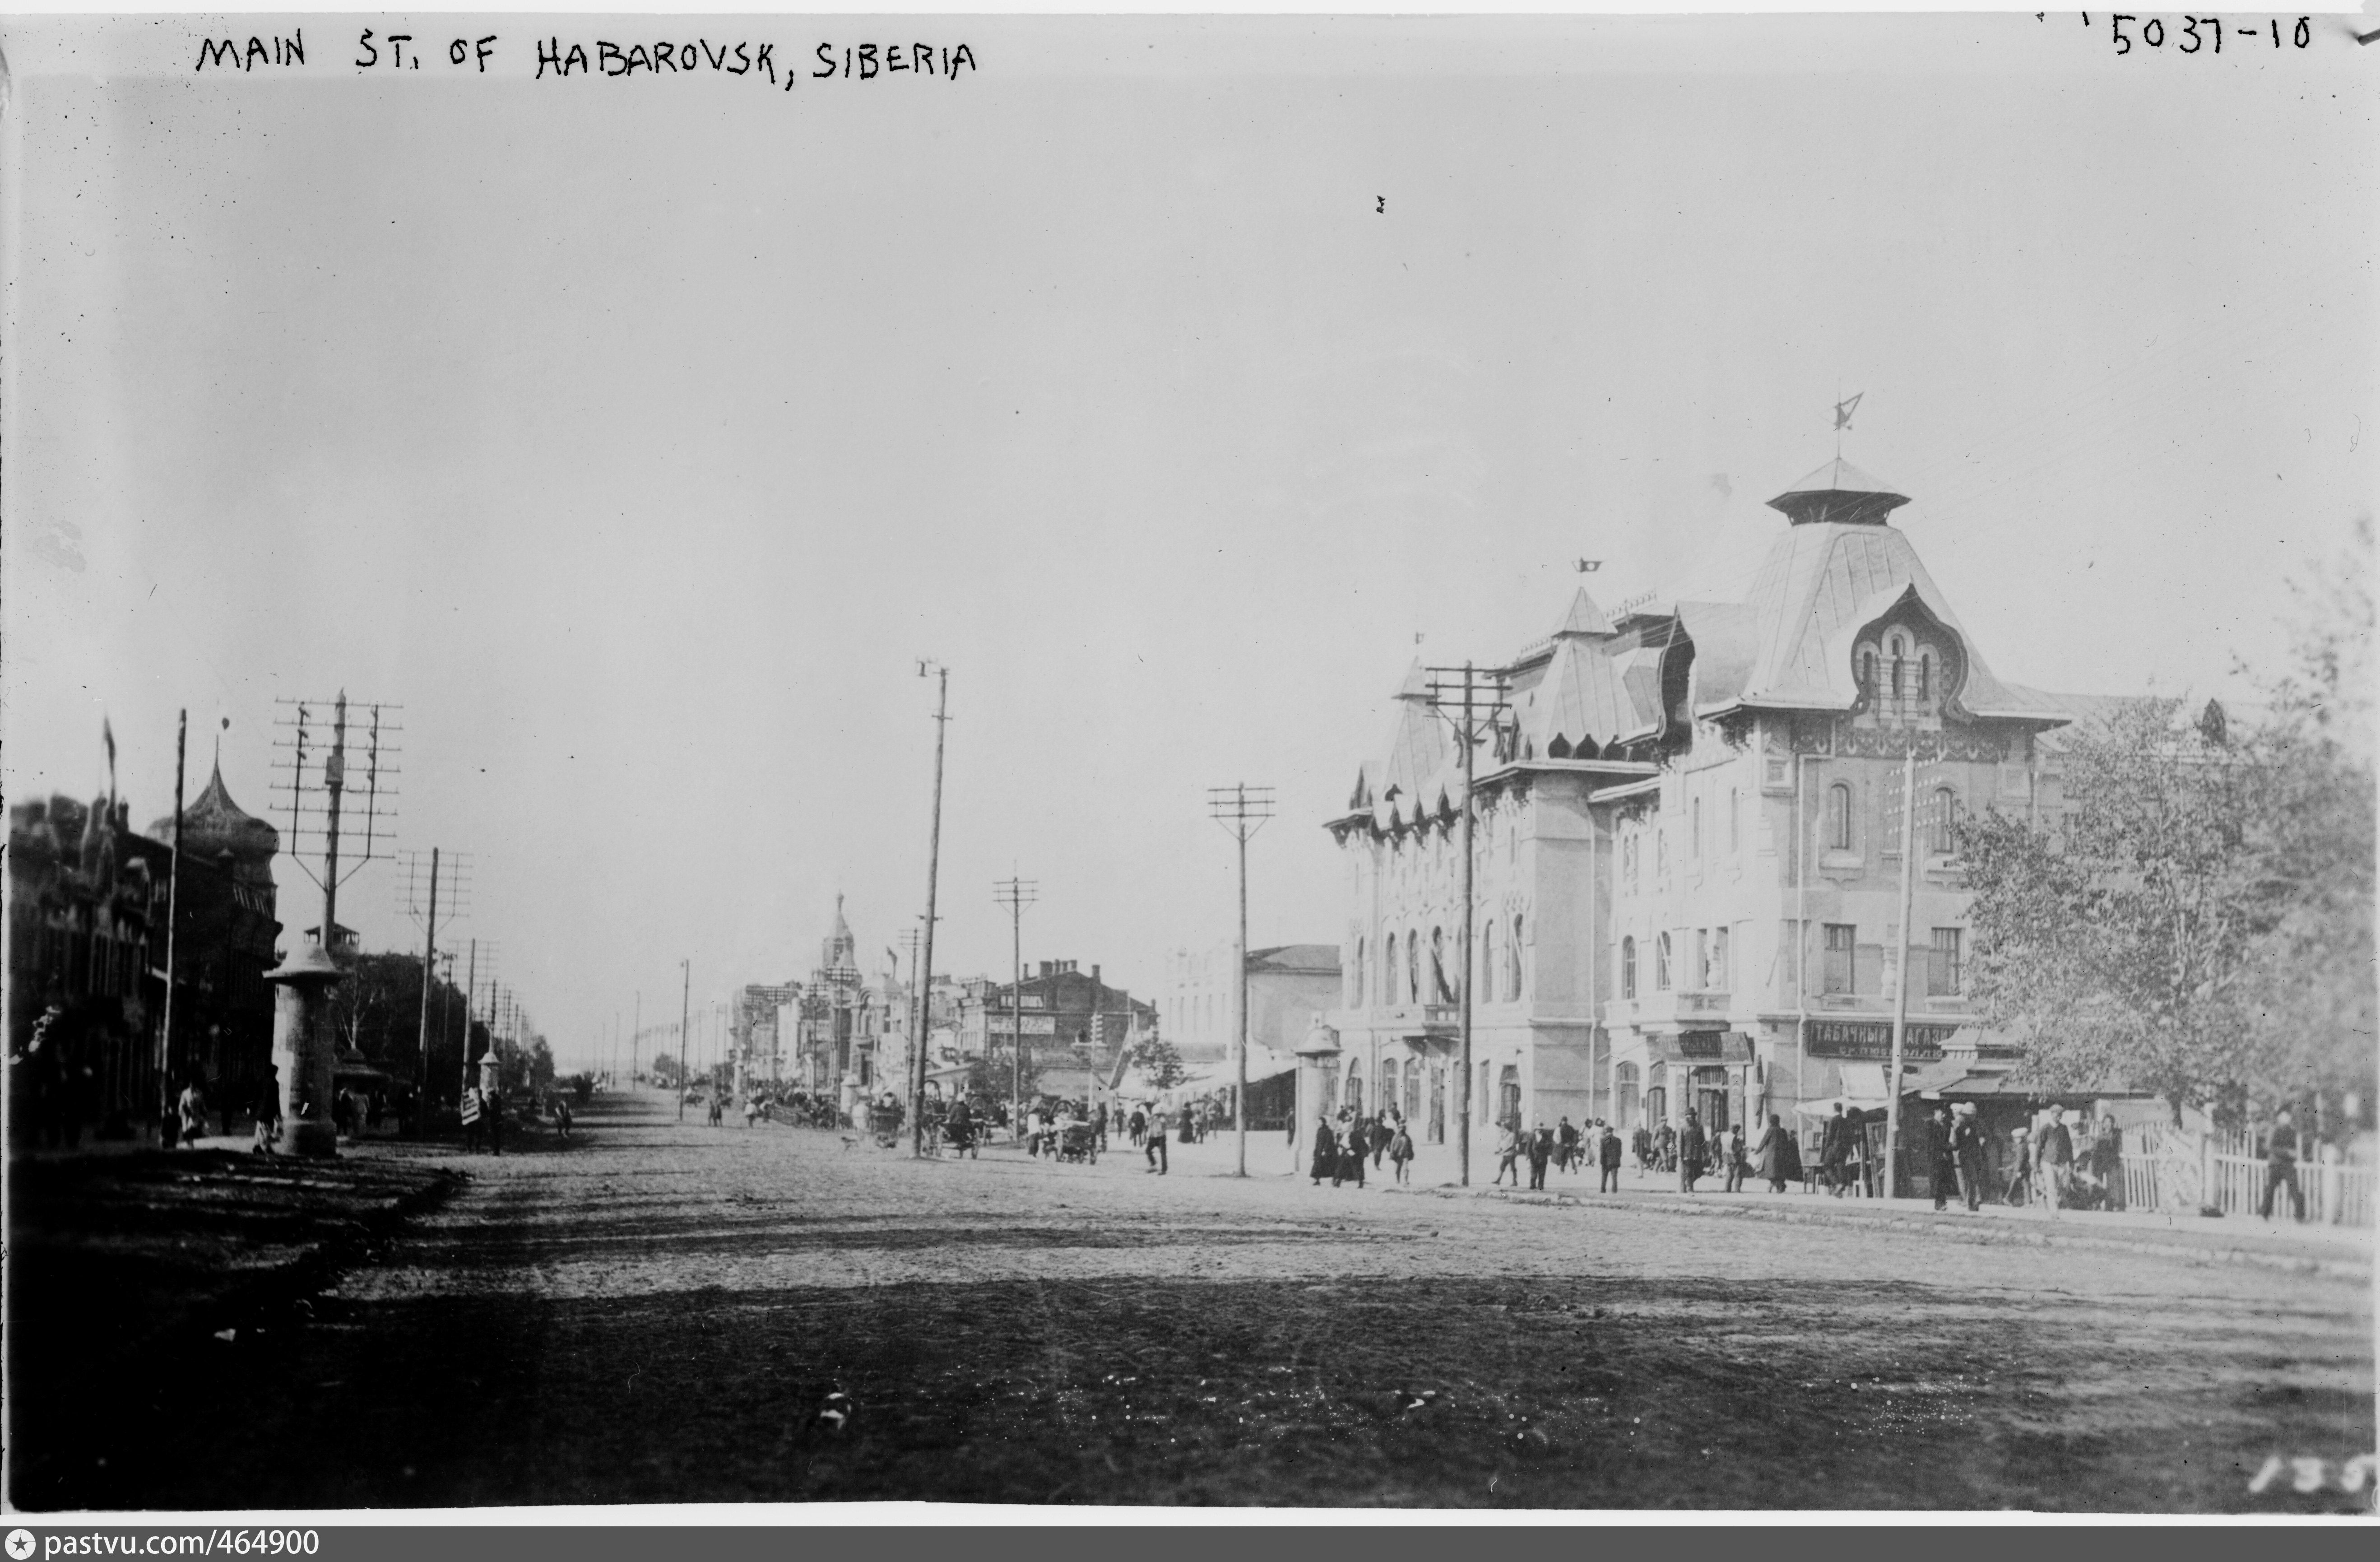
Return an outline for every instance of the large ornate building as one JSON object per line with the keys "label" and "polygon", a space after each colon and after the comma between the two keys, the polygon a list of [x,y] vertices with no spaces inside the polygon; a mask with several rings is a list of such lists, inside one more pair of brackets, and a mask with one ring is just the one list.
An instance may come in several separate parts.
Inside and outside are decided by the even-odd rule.
{"label": "large ornate building", "polygon": [[[1991,1041],[1967,1027],[1963,981],[1966,898],[1950,830],[1964,810],[2055,810],[2043,784],[2041,735],[2070,721],[2078,704],[1999,680],[1889,515],[1908,499],[1837,459],[1769,503],[1787,519],[1742,603],[1643,602],[1609,616],[1582,589],[1550,635],[1522,649],[1506,668],[1508,709],[1476,755],[1474,1124],[1605,1117],[1626,1128],[1694,1111],[1712,1128],[1831,1099],[1880,1102],[1899,989],[1907,983],[1905,1060],[1913,1065],[1990,1053]],[[1351,876],[1342,1005],[1305,1052],[1315,1107],[1397,1100],[1432,1142],[1451,1137],[1461,964],[1460,754],[1417,666],[1402,690],[1388,744],[1360,769],[1345,812],[1329,822]],[[1903,766],[1917,757],[1910,958],[1899,971]]]}
{"label": "large ornate building", "polygon": [[[164,1013],[167,910],[176,822],[167,813],[144,836],[132,832],[129,803],[103,797],[88,806],[60,795],[12,807],[9,836],[8,1025],[11,1056],[22,1054],[43,1010],[57,1007],[56,1034],[73,1075],[68,1112],[109,1129],[153,1119],[158,1100],[158,1042]],[[176,1083],[196,1075],[215,1102],[246,1100],[270,1060],[273,998],[261,975],[276,963],[275,891],[271,866],[280,840],[273,826],[243,812],[228,796],[218,767],[183,813],[172,1077]]]}

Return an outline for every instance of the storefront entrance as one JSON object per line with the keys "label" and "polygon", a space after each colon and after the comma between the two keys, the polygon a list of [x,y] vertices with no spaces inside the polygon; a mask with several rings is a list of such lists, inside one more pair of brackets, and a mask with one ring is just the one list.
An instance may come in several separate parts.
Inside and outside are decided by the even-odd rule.
{"label": "storefront entrance", "polygon": [[1730,1125],[1728,1071],[1721,1068],[1697,1068],[1693,1073],[1694,1097],[1701,1122],[1707,1135],[1724,1134]]}

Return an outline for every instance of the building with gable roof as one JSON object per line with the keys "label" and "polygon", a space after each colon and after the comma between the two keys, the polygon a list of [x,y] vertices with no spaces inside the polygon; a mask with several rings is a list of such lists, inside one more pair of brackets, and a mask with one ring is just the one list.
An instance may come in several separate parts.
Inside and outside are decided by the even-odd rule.
{"label": "building with gable roof", "polygon": [[[1891,516],[1908,498],[1838,458],[1768,502],[1787,519],[1742,603],[1642,602],[1607,615],[1582,588],[1550,634],[1523,648],[1508,665],[1510,711],[1477,756],[1473,1127],[1606,1117],[1622,1129],[1696,1116],[1713,1129],[1837,1099],[1880,1104],[1898,988],[1908,983],[1907,1061],[1991,1056],[1994,1043],[1968,1026],[1962,971],[1966,897],[1949,833],[1960,812],[1998,805],[2042,815],[2044,736],[2088,705],[1999,680]],[[1407,676],[1386,743],[1359,769],[1345,812],[1327,823],[1345,859],[1350,888],[1341,1001],[1306,1045],[1308,1114],[1395,1099],[1428,1142],[1452,1138],[1461,964],[1460,754],[1417,666]],[[1919,755],[1912,931],[1906,972],[1888,969],[1899,942],[1902,756]]]}

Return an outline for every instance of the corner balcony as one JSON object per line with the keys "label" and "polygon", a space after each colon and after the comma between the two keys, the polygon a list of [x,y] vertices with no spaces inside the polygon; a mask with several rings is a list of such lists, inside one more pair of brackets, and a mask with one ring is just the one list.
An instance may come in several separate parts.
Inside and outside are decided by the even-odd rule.
{"label": "corner balcony", "polygon": [[1461,1009],[1457,1004],[1425,1003],[1374,1006],[1361,1012],[1364,1021],[1378,1029],[1387,1029],[1439,1039],[1453,1039],[1460,1033]]}

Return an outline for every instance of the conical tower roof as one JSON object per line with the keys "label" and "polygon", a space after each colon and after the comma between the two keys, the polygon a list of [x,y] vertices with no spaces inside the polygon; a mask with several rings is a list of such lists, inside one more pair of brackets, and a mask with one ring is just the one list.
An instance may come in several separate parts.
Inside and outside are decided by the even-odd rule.
{"label": "conical tower roof", "polygon": [[1908,503],[1910,498],[1837,456],[1767,502],[1797,525],[1828,522],[1852,524],[1882,524],[1891,510]]}
{"label": "conical tower roof", "polygon": [[[184,806],[181,847],[193,856],[213,858],[228,850],[241,864],[262,866],[278,851],[278,832],[273,824],[247,813],[229,796],[217,764],[201,793]],[[175,839],[174,817],[167,813],[151,826],[151,837],[170,843]]]}
{"label": "conical tower roof", "polygon": [[1610,621],[1585,587],[1577,589],[1564,617],[1552,632],[1555,638],[1576,635],[1592,636],[1609,636],[1617,633]]}
{"label": "conical tower roof", "polygon": [[1419,659],[1415,658],[1394,697],[1399,700],[1427,700],[1430,692],[1427,671]]}

